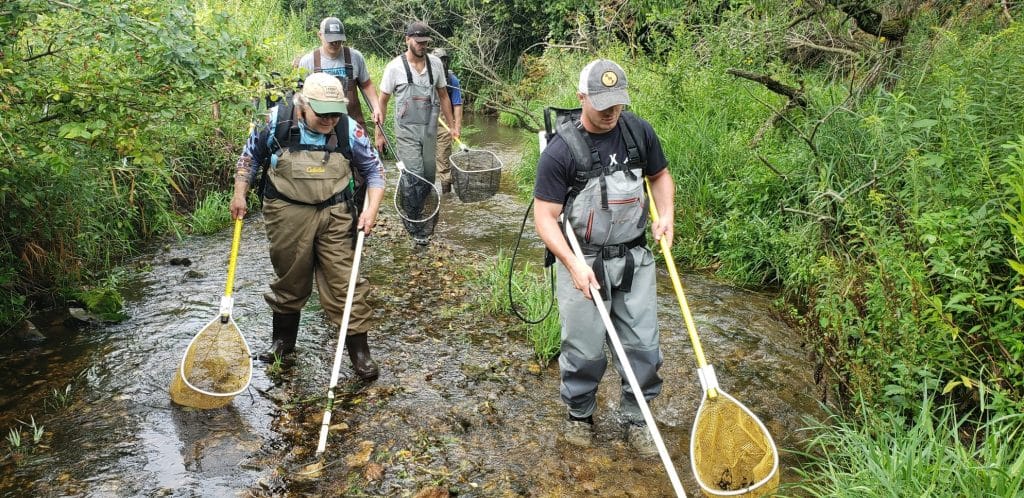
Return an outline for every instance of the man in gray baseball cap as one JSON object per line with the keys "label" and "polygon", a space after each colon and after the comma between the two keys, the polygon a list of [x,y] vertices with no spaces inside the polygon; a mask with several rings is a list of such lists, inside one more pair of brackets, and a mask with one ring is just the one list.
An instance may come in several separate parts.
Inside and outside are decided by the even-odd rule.
{"label": "man in gray baseball cap", "polygon": [[[621,368],[619,412],[609,418],[624,423],[626,439],[640,457],[654,457],[659,451],[640,407],[660,394],[663,382],[658,372],[662,363],[656,301],[656,272],[647,236],[672,243],[674,219],[674,183],[659,139],[649,122],[623,109],[631,103],[626,76],[619,65],[605,58],[589,62],[580,73],[577,94],[581,108],[559,114],[557,129],[538,159],[534,189],[534,216],[536,231],[557,261],[557,297],[561,321],[560,396],[568,411],[561,434],[566,442],[583,448],[592,445],[595,414],[606,404],[597,405],[597,391],[609,363],[605,349],[606,334],[597,308],[607,309],[623,346],[625,359],[615,355],[617,366],[628,360],[641,392],[634,392]],[[645,179],[660,217],[648,226]],[[577,259],[562,228],[575,235],[587,260]]]}
{"label": "man in gray baseball cap", "polygon": [[374,123],[382,122],[383,118],[374,105],[379,99],[364,57],[360,51],[347,45],[347,39],[343,23],[336,17],[326,17],[321,21],[318,36],[321,42],[320,46],[298,59],[294,66],[307,70],[306,74],[323,72],[338,78],[344,85],[348,102],[348,114],[362,126],[367,126],[359,96],[360,91],[364,94]]}
{"label": "man in gray baseball cap", "polygon": [[346,38],[343,24],[337,17],[328,17],[323,19],[320,25],[320,34],[325,42],[330,43],[340,41],[345,42]]}
{"label": "man in gray baseball cap", "polygon": [[629,105],[631,101],[627,91],[628,83],[625,73],[617,63],[606,59],[597,59],[588,64],[581,72],[578,87],[578,93],[588,96],[590,102],[596,110],[602,111],[614,105]]}

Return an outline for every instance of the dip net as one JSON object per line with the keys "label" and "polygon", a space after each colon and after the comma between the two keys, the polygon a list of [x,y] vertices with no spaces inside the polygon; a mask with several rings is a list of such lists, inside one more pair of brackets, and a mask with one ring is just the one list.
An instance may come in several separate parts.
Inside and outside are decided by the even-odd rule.
{"label": "dip net", "polygon": [[769,494],[778,486],[779,481],[777,449],[771,437],[762,423],[748,409],[726,393],[718,390],[716,398],[710,399],[705,396],[698,411],[691,435],[691,462],[695,476],[705,496],[759,497]]}
{"label": "dip net", "polygon": [[488,199],[497,193],[500,185],[502,161],[491,151],[468,149],[452,154],[449,159],[453,167],[452,172],[454,190],[461,202],[476,202]]}
{"label": "dip net", "polygon": [[172,401],[180,405],[203,409],[218,408],[229,404],[236,395],[244,391],[251,381],[252,363],[249,347],[234,321],[230,317],[223,323],[221,317],[217,317],[194,337],[186,351],[173,380],[170,389]]}

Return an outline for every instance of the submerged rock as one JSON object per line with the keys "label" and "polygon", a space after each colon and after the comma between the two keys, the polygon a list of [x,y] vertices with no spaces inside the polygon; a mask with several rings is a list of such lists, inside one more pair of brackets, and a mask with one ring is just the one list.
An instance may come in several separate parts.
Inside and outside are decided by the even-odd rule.
{"label": "submerged rock", "polygon": [[47,339],[30,320],[24,320],[16,326],[13,332],[15,337],[20,341],[33,345],[42,343]]}

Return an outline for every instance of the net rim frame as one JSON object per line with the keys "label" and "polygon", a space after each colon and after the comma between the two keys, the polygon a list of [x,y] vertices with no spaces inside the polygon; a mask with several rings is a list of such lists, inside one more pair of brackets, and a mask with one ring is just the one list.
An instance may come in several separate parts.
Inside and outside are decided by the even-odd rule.
{"label": "net rim frame", "polygon": [[721,490],[712,488],[706,485],[697,469],[697,464],[694,458],[698,420],[709,398],[707,389],[703,389],[703,397],[697,411],[697,416],[691,429],[690,440],[690,466],[696,480],[703,491],[713,496],[737,496],[756,491],[775,477],[779,468],[779,454],[777,446],[774,440],[764,424],[753,412],[735,398],[718,387],[716,393],[735,404],[745,413],[753,419],[769,443],[772,451],[773,463],[771,470],[765,478],[745,488],[734,490]]}
{"label": "net rim frame", "polygon": [[234,326],[244,345],[248,362],[248,369],[244,385],[236,391],[229,393],[217,393],[204,390],[193,385],[188,379],[185,373],[185,362],[189,352],[197,339],[205,330],[216,322],[221,321],[221,316],[216,317],[205,325],[199,332],[194,335],[185,349],[180,362],[178,370],[182,381],[188,388],[197,393],[207,396],[218,398],[225,398],[237,396],[246,390],[249,386],[251,382],[253,370],[253,363],[251,349],[247,341],[235,322],[232,315],[228,314],[228,321],[222,323],[230,323]]}
{"label": "net rim frame", "polygon": [[[493,151],[482,149],[468,149],[467,149],[452,153],[449,157],[449,162],[452,166],[454,168],[463,173],[471,174],[476,173],[485,173],[503,170],[503,161]],[[481,152],[489,154],[494,157],[498,165],[497,167],[477,170],[467,170],[459,167],[454,159],[457,155],[469,153],[471,152]]]}
{"label": "net rim frame", "polygon": [[[410,170],[405,166],[403,161],[397,161],[396,166],[399,170],[399,174],[394,191],[393,198],[393,205],[399,217],[411,223],[426,223],[439,215],[441,196],[441,192],[436,183],[428,181],[423,177]],[[401,187],[402,175],[408,174],[415,178],[427,183],[435,193],[438,199],[437,205],[435,206],[431,215],[425,218],[414,220],[405,216],[402,209],[399,206],[399,199]]]}

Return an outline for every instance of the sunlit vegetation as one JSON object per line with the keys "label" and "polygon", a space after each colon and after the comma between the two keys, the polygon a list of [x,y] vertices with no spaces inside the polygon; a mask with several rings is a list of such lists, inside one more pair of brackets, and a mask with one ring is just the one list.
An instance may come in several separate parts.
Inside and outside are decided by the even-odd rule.
{"label": "sunlit vegetation", "polygon": [[862,403],[848,416],[835,415],[825,422],[811,427],[810,458],[815,462],[800,471],[805,481],[789,489],[802,491],[814,496],[857,497],[925,496],[1018,496],[1024,487],[1024,413],[994,415],[981,411],[963,415],[953,406],[934,406],[931,396],[925,392],[916,411],[901,415],[885,411],[877,412]]}

